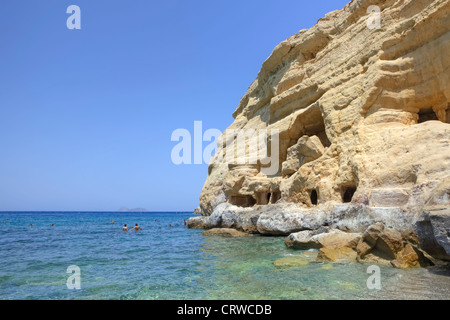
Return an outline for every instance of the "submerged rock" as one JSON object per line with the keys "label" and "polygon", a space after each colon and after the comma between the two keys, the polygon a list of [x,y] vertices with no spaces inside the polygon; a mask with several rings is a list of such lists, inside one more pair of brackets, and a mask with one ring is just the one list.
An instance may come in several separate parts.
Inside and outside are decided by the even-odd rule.
{"label": "submerged rock", "polygon": [[234,237],[245,237],[250,236],[250,234],[233,229],[229,228],[214,228],[205,231],[201,234],[208,236],[213,235],[227,236]]}
{"label": "submerged rock", "polygon": [[307,265],[315,261],[316,261],[317,255],[318,253],[315,251],[308,251],[300,255],[287,256],[282,258],[276,259],[273,263],[274,266],[278,267],[287,268],[298,267],[302,267]]}

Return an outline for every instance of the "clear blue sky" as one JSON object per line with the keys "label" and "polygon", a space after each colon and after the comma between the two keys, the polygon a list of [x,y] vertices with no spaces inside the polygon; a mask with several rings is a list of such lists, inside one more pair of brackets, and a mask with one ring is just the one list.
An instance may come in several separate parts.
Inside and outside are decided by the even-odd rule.
{"label": "clear blue sky", "polygon": [[[223,131],[233,122],[232,114],[246,90],[255,78],[262,64],[277,44],[301,29],[311,27],[328,12],[343,7],[348,0],[320,0],[316,1],[282,0],[273,1],[255,0],[168,0],[160,1],[138,0],[1,0],[0,5],[0,211],[45,210],[89,211],[116,210],[122,206],[141,207],[154,211],[189,211],[195,209],[207,172],[207,165],[173,165],[170,152],[176,143],[170,140],[172,132],[179,127],[193,131],[194,120],[203,120],[203,129],[216,128]],[[81,8],[81,30],[70,30],[66,28],[67,7],[73,4]]]}

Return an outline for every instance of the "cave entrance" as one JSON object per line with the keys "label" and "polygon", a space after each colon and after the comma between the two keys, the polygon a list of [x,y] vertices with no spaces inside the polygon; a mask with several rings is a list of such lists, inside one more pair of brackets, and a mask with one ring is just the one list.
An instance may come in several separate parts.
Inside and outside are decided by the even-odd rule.
{"label": "cave entrance", "polygon": [[229,201],[231,204],[242,207],[251,207],[255,205],[257,201],[251,196],[249,195],[233,195],[235,196],[230,196]]}
{"label": "cave entrance", "polygon": [[324,147],[329,147],[331,143],[326,133],[326,128],[324,119],[321,111],[318,105],[314,105],[306,109],[295,118],[292,123],[289,130],[289,138],[285,141],[281,140],[280,143],[281,148],[280,153],[280,159],[281,163],[286,161],[287,151],[289,148],[296,144],[301,137],[306,135],[310,137],[314,135],[318,137]]}
{"label": "cave entrance", "polygon": [[355,193],[357,188],[354,186],[346,186],[348,187],[343,187],[341,192],[342,196],[342,201],[345,203],[349,203],[351,202],[353,197]]}
{"label": "cave entrance", "polygon": [[418,114],[418,123],[423,123],[423,122],[436,120],[437,121],[439,120],[438,117],[431,107],[428,108],[422,109],[421,109]]}
{"label": "cave entrance", "polygon": [[270,201],[273,205],[274,204],[279,200],[281,199],[281,192],[279,191],[274,191],[271,196]]}
{"label": "cave entrance", "polygon": [[317,205],[318,203],[318,194],[316,190],[314,189],[310,191],[310,200],[312,205]]}
{"label": "cave entrance", "polygon": [[331,144],[326,133],[325,124],[324,119],[320,110],[320,108],[316,108],[309,113],[307,119],[308,119],[307,123],[303,118],[302,129],[299,138],[304,135],[311,136],[316,135],[320,139],[323,146],[328,148]]}
{"label": "cave entrance", "polygon": [[266,205],[270,203],[272,204],[276,203],[280,198],[281,200],[281,192],[279,191],[275,191],[271,192],[255,192],[256,204],[259,205]]}

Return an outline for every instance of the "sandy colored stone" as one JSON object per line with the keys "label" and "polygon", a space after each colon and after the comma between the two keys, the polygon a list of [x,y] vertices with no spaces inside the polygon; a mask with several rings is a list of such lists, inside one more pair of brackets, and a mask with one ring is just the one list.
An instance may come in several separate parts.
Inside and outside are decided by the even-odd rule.
{"label": "sandy colored stone", "polygon": [[348,247],[332,248],[330,248],[324,247],[320,249],[317,257],[317,261],[330,262],[343,263],[347,263],[356,261],[357,254],[356,251]]}
{"label": "sandy colored stone", "polygon": [[380,236],[377,241],[375,248],[383,252],[392,259],[394,259],[399,251],[401,251],[403,247],[403,241],[402,236],[400,232],[394,229],[390,228],[385,228]]}
{"label": "sandy colored stone", "polygon": [[308,230],[299,232],[291,234],[285,239],[285,243],[287,247],[295,249],[305,250],[310,249],[319,249],[323,247],[331,249],[338,249],[346,247],[347,248],[356,249],[358,243],[362,235],[358,233],[346,233],[339,230],[331,230],[321,234],[320,229],[314,231]]}
{"label": "sandy colored stone", "polygon": [[403,250],[399,252],[395,260],[391,261],[392,265],[397,268],[406,269],[424,267],[432,265],[432,262],[424,256],[424,255],[421,251],[414,247],[410,244],[407,244],[403,249]]}
{"label": "sandy colored stone", "polygon": [[356,249],[358,243],[362,235],[358,233],[334,233],[330,232],[332,233],[323,234],[318,240],[323,247],[329,249],[339,249],[343,248]]}
{"label": "sandy colored stone", "polygon": [[377,223],[367,228],[367,229],[363,234],[358,243],[356,249],[359,262],[364,262],[364,260],[369,260],[366,262],[379,260],[383,262],[380,263],[386,263],[386,261],[390,261],[396,258],[398,253],[403,249],[403,244],[404,240],[402,234],[398,231],[392,228],[387,228],[381,223]]}

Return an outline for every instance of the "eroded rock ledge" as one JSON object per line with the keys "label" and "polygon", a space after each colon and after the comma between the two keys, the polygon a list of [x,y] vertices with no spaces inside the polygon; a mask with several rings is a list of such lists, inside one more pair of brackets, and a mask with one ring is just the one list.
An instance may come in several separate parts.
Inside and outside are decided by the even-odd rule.
{"label": "eroded rock ledge", "polygon": [[[386,230],[394,229],[403,236],[414,233],[418,243],[407,242],[395,256],[408,257],[420,254],[421,250],[439,259],[450,260],[450,96],[450,0],[360,0],[351,2],[342,9],[329,13],[309,30],[302,30],[279,44],[265,62],[233,114],[235,120],[228,129],[279,129],[279,173],[269,176],[262,173],[261,163],[237,165],[215,160],[209,167],[209,174],[202,191],[196,213],[202,215],[189,220],[189,227],[210,228],[232,228],[249,233],[286,236],[293,233],[325,227],[352,233],[363,233],[380,221]],[[366,23],[369,16],[367,9],[372,4],[381,9],[381,29],[369,29]]]}

